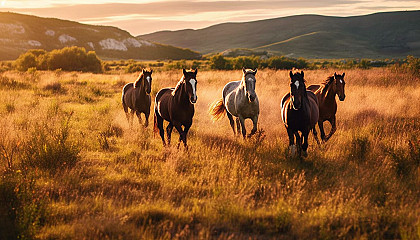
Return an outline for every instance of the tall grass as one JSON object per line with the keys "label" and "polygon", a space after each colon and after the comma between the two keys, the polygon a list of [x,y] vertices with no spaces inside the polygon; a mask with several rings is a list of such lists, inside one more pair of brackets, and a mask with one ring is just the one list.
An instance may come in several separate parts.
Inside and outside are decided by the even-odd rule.
{"label": "tall grass", "polygon": [[[146,129],[136,121],[131,128],[127,122],[120,102],[122,85],[137,78],[137,74],[105,75],[59,72],[37,72],[38,80],[30,81],[30,73],[6,72],[2,75],[28,85],[24,88],[2,88],[0,97],[2,104],[13,103],[14,111],[0,111],[4,121],[0,144],[3,148],[0,158],[3,169],[1,186],[3,192],[2,209],[14,209],[1,226],[14,226],[17,233],[6,237],[23,236],[41,239],[285,239],[335,239],[339,238],[378,239],[419,239],[419,215],[420,143],[418,137],[420,126],[420,107],[414,103],[420,100],[419,79],[414,75],[384,69],[362,70],[346,70],[346,101],[338,103],[338,130],[328,142],[319,148],[310,136],[309,156],[305,158],[292,157],[287,154],[287,135],[280,119],[280,98],[288,91],[288,71],[258,70],[256,91],[260,101],[261,110],[258,134],[249,140],[234,137],[227,118],[213,123],[207,112],[209,104],[221,97],[221,90],[227,82],[240,79],[242,71],[201,71],[198,75],[198,100],[193,124],[188,136],[190,150],[176,149],[177,132],[173,133],[173,146],[165,148],[150,127]],[[154,72],[152,95],[163,87],[174,86],[181,77],[181,70]],[[319,82],[340,69],[304,71],[308,84]],[[25,183],[25,190],[25,198],[14,190]],[[53,83],[66,91],[57,91],[45,87]],[[26,206],[31,198],[29,209],[13,205]]]}

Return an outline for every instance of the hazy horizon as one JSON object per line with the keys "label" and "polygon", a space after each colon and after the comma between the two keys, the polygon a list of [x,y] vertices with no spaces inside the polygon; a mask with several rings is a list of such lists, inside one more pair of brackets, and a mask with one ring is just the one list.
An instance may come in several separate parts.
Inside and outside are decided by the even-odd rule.
{"label": "hazy horizon", "polygon": [[44,17],[50,17],[64,19],[89,24],[114,26],[126,30],[135,36],[165,30],[198,29],[225,22],[245,22],[296,15],[313,14],[341,17],[363,15],[379,12],[414,10],[420,10],[420,1],[413,0],[401,1],[376,0],[372,1],[358,0],[340,0],[336,1],[328,0],[314,2],[310,1],[291,1],[287,0],[275,1],[260,0],[246,1],[212,1],[182,0],[178,1],[168,0],[152,1],[148,0],[138,1],[126,0],[116,3],[106,0],[82,1],[76,0],[69,4],[64,0],[52,1],[42,1],[34,2],[26,0],[0,0],[0,11],[7,11]]}

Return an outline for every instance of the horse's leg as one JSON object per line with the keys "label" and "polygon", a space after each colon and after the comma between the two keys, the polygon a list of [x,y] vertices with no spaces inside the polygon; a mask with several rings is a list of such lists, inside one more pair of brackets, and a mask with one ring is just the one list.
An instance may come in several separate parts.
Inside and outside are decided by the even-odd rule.
{"label": "horse's leg", "polygon": [[245,120],[240,114],[239,116],[239,120],[241,125],[241,129],[244,140],[246,136]]}
{"label": "horse's leg", "polygon": [[156,118],[157,126],[159,130],[159,134],[160,134],[164,147],[166,144],[164,138],[163,120],[163,119],[159,114],[157,111],[158,110],[155,110],[155,114]]}
{"label": "horse's leg", "polygon": [[325,141],[328,141],[331,136],[336,132],[336,119],[335,115],[330,119],[327,120],[330,122],[331,126],[331,130],[329,134],[325,137]]}
{"label": "horse's leg", "polygon": [[183,131],[181,123],[177,122],[173,122],[173,124],[176,129],[179,133],[180,134],[179,141],[177,147],[178,149],[182,140],[183,142],[184,136],[184,131]]}
{"label": "horse's leg", "polygon": [[307,155],[308,143],[308,139],[309,131],[304,131],[306,132],[302,132],[302,137],[303,145],[302,143],[303,156],[306,157],[307,157],[308,153]]}
{"label": "horse's leg", "polygon": [[131,128],[133,126],[133,122],[134,114],[136,111],[131,109],[130,114],[130,124],[129,122]]}
{"label": "horse's leg", "polygon": [[141,116],[141,112],[137,111],[135,112],[139,122],[139,125],[142,125],[142,123],[141,120],[142,122]]}
{"label": "horse's leg", "polygon": [[234,135],[236,135],[235,128],[235,123],[233,119],[233,117],[227,110],[226,112],[230,122],[231,127],[233,131]]}
{"label": "horse's leg", "polygon": [[249,137],[256,133],[257,129],[258,117],[258,115],[257,115],[252,118],[253,126],[253,130],[252,128],[251,133],[247,136]]}
{"label": "horse's leg", "polygon": [[318,146],[320,146],[320,141],[319,141],[316,129],[315,125],[312,129],[312,132],[316,141]]}
{"label": "horse's leg", "polygon": [[128,106],[123,102],[122,104],[126,117],[129,124],[130,124],[130,118],[128,110]]}
{"label": "horse's leg", "polygon": [[192,124],[192,121],[191,123],[187,123],[184,127],[184,141],[183,139],[184,143],[184,146],[186,150],[188,150],[187,141],[187,134]]}
{"label": "horse's leg", "polygon": [[297,151],[299,156],[301,155],[302,145],[302,139],[298,131],[297,130],[294,134],[296,138]]}
{"label": "horse's leg", "polygon": [[169,123],[166,129],[167,137],[167,141],[169,146],[170,145],[171,139],[171,135],[173,128],[173,124],[171,123]]}
{"label": "horse's leg", "polygon": [[147,128],[149,123],[149,117],[150,113],[148,112],[146,112],[144,113],[145,117],[145,122],[144,127]]}
{"label": "horse's leg", "polygon": [[323,125],[323,120],[319,120],[318,123],[319,128],[320,130],[321,140],[324,141],[325,141],[325,133]]}
{"label": "horse's leg", "polygon": [[294,143],[294,135],[293,131],[289,128],[287,128],[287,131],[289,139],[289,150],[291,153],[291,155],[295,155],[296,149],[296,147]]}
{"label": "horse's leg", "polygon": [[239,117],[236,118],[236,122],[237,134],[240,135],[241,133],[241,127]]}

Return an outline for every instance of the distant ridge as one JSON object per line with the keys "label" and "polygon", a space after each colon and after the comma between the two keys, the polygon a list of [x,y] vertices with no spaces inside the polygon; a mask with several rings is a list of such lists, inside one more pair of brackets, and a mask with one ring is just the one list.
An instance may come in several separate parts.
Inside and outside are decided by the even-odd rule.
{"label": "distant ridge", "polygon": [[197,30],[162,31],[138,36],[138,38],[188,48],[205,54],[221,52],[230,49],[242,48],[248,49],[265,50],[275,54],[311,58],[383,58],[404,57],[408,55],[420,56],[420,11],[404,11],[402,12],[386,12],[360,16],[344,17],[337,17],[314,15],[302,15],[239,23],[224,23]]}
{"label": "distant ridge", "polygon": [[128,32],[115,27],[90,25],[71,21],[52,18],[44,18],[28,15],[6,12],[0,12],[0,60],[11,60],[15,59],[22,53],[30,49],[38,48],[47,50],[58,49],[68,46],[77,46],[86,48],[89,51],[94,50],[101,58],[108,59],[193,59],[200,58],[200,54],[191,50],[179,48],[133,37]]}

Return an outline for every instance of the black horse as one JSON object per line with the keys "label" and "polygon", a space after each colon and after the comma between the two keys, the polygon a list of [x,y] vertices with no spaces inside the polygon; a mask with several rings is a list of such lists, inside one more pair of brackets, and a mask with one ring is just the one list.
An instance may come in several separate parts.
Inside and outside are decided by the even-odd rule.
{"label": "black horse", "polygon": [[[144,113],[145,117],[145,122],[144,126],[147,127],[148,125],[148,119],[150,114],[151,98],[150,94],[151,90],[152,78],[152,74],[153,70],[148,71],[143,69],[138,78],[134,83],[129,83],[124,86],[122,93],[122,104],[128,121],[130,125],[132,125],[134,112],[136,114],[141,125],[141,113]],[[129,107],[131,110],[131,114],[127,112]]]}
{"label": "black horse", "polygon": [[182,140],[186,149],[187,147],[187,134],[192,124],[192,120],[194,115],[194,105],[197,100],[196,90],[197,82],[196,78],[197,70],[188,70],[183,69],[183,76],[175,88],[163,88],[157,93],[155,101],[154,118],[154,128],[155,132],[159,131],[164,146],[166,145],[164,137],[163,120],[170,122],[166,128],[168,141],[168,146],[170,143],[172,130],[175,126],[180,135],[178,146]]}
{"label": "black horse", "polygon": [[[290,92],[284,96],[281,102],[281,113],[283,122],[285,125],[289,138],[289,147],[293,155],[296,148],[294,144],[294,138],[295,136],[299,154],[300,156],[302,150],[305,157],[307,155],[308,141],[308,136],[310,131],[313,130],[314,135],[316,136],[315,126],[318,120],[319,116],[318,100],[314,93],[306,89],[303,71],[294,73],[290,70],[290,77],[291,81],[290,86]],[[299,131],[303,134],[300,137]]]}

